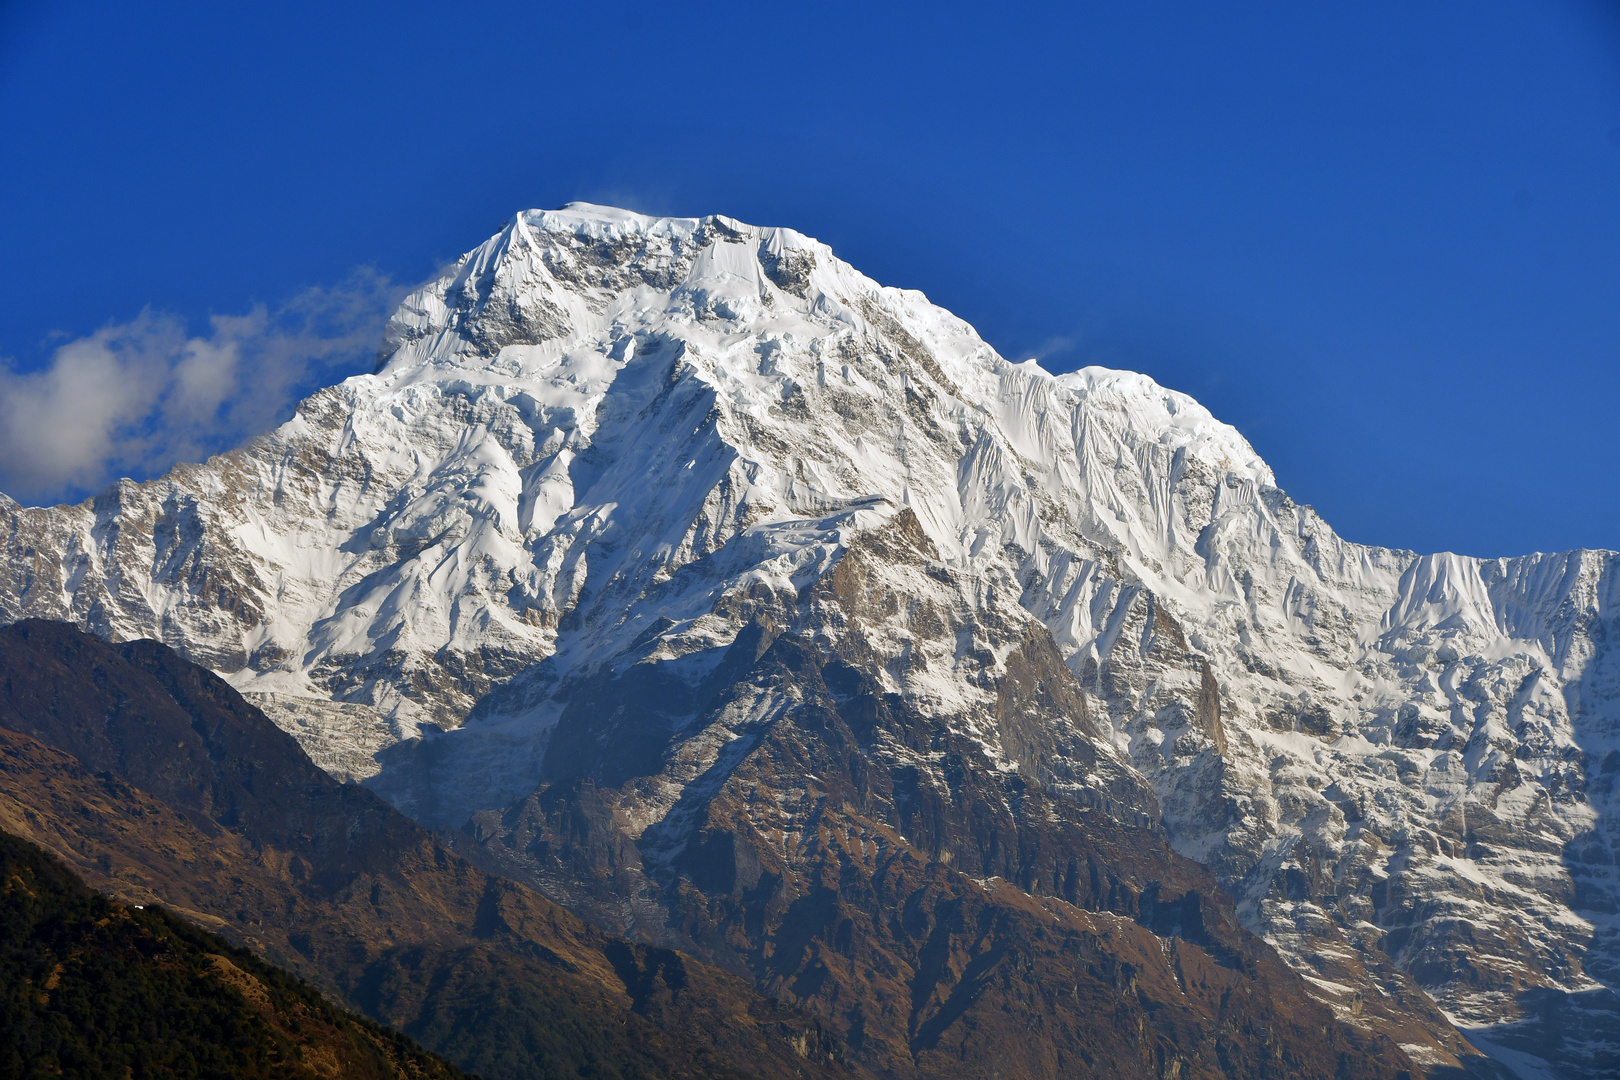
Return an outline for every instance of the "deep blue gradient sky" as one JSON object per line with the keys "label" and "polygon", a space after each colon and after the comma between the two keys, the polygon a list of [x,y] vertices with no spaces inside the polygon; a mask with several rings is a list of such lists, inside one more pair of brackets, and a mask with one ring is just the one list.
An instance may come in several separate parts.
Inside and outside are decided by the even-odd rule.
{"label": "deep blue gradient sky", "polygon": [[5,4],[0,16],[0,352],[22,371],[48,364],[54,345],[153,308],[204,327],[209,313],[240,313],[370,265],[407,284],[484,239],[517,209],[584,199],[685,216],[716,212],[813,234],[878,281],[921,290],[971,322],[1004,354],[1064,370],[1091,362],[1136,369],[1193,395],[1248,436],[1287,488],[1353,540],[1480,555],[1620,544],[1620,19],[1612,3],[1457,3],[909,6],[856,4],[636,5],[221,5]]}

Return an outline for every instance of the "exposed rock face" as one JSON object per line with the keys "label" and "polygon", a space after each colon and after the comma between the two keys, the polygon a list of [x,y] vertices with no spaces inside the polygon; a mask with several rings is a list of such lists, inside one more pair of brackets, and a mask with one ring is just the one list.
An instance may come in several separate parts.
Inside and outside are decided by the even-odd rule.
{"label": "exposed rock face", "polygon": [[[653,775],[624,780],[611,738],[568,760],[563,778],[507,809],[475,815],[460,849],[485,863],[551,888],[597,919],[746,969],[765,992],[825,1016],[869,1063],[886,1072],[948,1076],[994,1064],[1006,1075],[1084,1075],[1133,1066],[1153,1075],[1323,1075],[1354,1071],[1368,1048],[1391,1067],[1462,1066],[1471,1052],[1420,994],[1400,1004],[1380,1002],[1374,1040],[1330,1021],[1299,978],[1239,927],[1231,901],[1201,867],[1172,853],[1148,813],[1153,797],[1085,744],[1092,732],[1080,688],[1039,626],[1013,645],[986,716],[994,727],[952,731],[883,686],[875,646],[888,613],[929,596],[921,579],[948,575],[906,511],[887,528],[857,537],[835,571],[811,588],[794,621],[778,628],[761,612],[737,639],[691,732]],[[1022,756],[1015,767],[999,767],[983,748],[987,729]],[[647,812],[671,791],[680,793],[667,812]],[[636,709],[628,698],[611,711],[622,716]]]}
{"label": "exposed rock face", "polygon": [[[799,762],[825,784],[826,752],[871,790],[849,827],[886,830],[916,858],[1014,882],[1031,896],[1064,895],[1004,852],[1036,831],[1028,806],[1121,828],[1161,828],[1237,897],[1236,919],[1269,939],[1345,1022],[1408,1044],[1423,1066],[1453,1059],[1455,1036],[1430,1023],[1417,986],[1485,1041],[1543,1056],[1567,1075],[1610,1067],[1620,1046],[1613,781],[1620,772],[1619,555],[1595,551],[1488,561],[1351,545],[1283,493],[1244,439],[1193,402],[1138,375],[1092,368],[1063,377],[1001,359],[967,326],[913,292],[881,288],[791,230],[576,208],[526,213],[401,307],[377,372],[314,395],[287,426],[231,454],[67,508],[0,507],[6,533],[0,613],[70,619],[111,638],[156,635],[256,697],[325,764],[368,782],[422,821],[456,827],[476,813],[490,857],[526,858],[552,827],[579,829],[567,874],[539,858],[530,871],[652,936],[697,888],[707,819],[778,815],[782,836],[814,836],[827,789],[802,783],[734,805],[727,794],[778,753],[818,690],[850,731]],[[767,983],[750,952],[775,933],[762,922],[725,947]],[[781,865],[782,897],[810,885],[808,854]]]}

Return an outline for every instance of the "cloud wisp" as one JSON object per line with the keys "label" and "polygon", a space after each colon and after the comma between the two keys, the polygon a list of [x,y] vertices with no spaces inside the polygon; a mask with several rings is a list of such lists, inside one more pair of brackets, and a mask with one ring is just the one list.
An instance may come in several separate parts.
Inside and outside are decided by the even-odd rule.
{"label": "cloud wisp", "polygon": [[287,418],[297,400],[317,388],[371,369],[384,320],[403,291],[375,271],[358,271],[336,288],[309,288],[273,310],[260,303],[243,315],[214,315],[206,334],[193,337],[180,317],[148,310],[129,322],[114,324],[59,346],[44,369],[24,372],[0,357],[0,491],[28,504],[50,503],[96,491],[119,477],[150,478],[178,461],[195,460],[231,447]]}

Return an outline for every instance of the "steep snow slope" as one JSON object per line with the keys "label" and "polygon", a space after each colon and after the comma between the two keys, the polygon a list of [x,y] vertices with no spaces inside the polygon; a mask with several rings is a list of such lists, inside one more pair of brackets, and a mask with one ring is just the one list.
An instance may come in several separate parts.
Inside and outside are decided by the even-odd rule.
{"label": "steep snow slope", "polygon": [[[1464,1025],[1507,1047],[1544,1051],[1562,1023],[1550,1068],[1589,1070],[1617,1055],[1613,793],[1620,760],[1616,554],[1591,552],[1485,561],[1351,545],[1284,494],[1244,438],[1193,401],[1135,374],[1092,368],[1061,377],[1001,359],[964,323],[912,292],[880,287],[801,234],[715,219],[660,219],[580,205],[524,214],[404,304],[390,325],[379,370],[312,396],[286,426],[238,451],[66,508],[1,507],[7,545],[0,613],[71,619],[109,637],[156,636],[230,677],[332,769],[371,782],[422,819],[450,825],[524,795],[583,750],[547,746],[602,683],[638,679],[647,724],[617,729],[625,776],[659,774],[629,813],[634,836],[668,818],[693,782],[717,783],[762,718],[702,719],[694,694],[761,611],[779,619],[836,565],[855,537],[897,527],[919,530],[940,569],[887,583],[915,601],[866,619],[882,686],[1012,771],[1022,763],[995,711],[1009,662],[1038,620],[1087,691],[1086,756],[1048,784],[1125,817],[1160,813],[1178,848],[1214,868],[1252,922],[1349,1018],[1413,977]],[[680,768],[656,760],[671,741],[687,748]],[[836,648],[838,617],[813,628]]]}

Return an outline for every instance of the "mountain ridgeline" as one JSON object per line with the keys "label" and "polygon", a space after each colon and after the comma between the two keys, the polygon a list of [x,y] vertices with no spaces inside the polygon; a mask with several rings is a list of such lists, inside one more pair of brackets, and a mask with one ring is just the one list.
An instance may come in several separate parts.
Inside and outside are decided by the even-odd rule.
{"label": "mountain ridgeline", "polygon": [[[1001,358],[968,326],[914,292],[882,287],[795,231],[578,206],[525,213],[404,302],[389,325],[377,371],[314,394],[287,424],[236,451],[65,508],[1,507],[0,618],[65,620],[112,642],[154,638],[229,682],[334,776],[360,781],[486,875],[549,895],[666,976],[651,952],[730,979],[786,1018],[750,1026],[837,1049],[794,1059],[892,1075],[1433,1075],[1510,1066],[1527,1076],[1576,1077],[1620,1070],[1615,800],[1620,758],[1620,555],[1596,551],[1483,560],[1353,545],[1286,495],[1240,433],[1142,375],[1096,368],[1058,376]],[[633,1002],[671,1001],[632,977],[615,984]]]}

